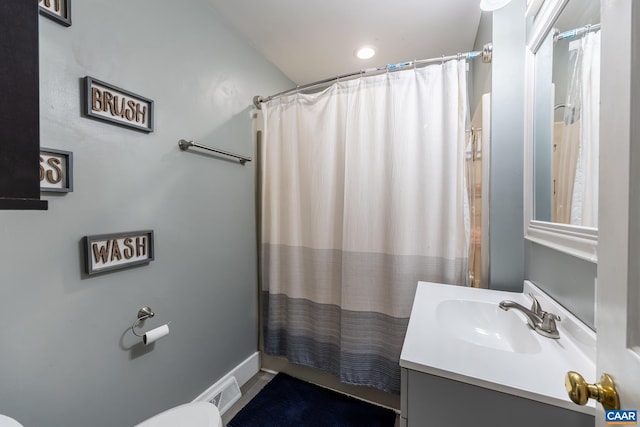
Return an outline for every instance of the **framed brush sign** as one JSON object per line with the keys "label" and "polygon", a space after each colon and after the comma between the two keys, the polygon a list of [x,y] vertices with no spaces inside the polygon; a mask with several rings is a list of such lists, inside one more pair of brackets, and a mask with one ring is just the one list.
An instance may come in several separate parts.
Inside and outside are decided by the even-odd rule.
{"label": "framed brush sign", "polygon": [[130,232],[85,236],[84,240],[86,273],[90,275],[110,271],[127,268],[137,265],[147,264],[154,259],[154,235],[153,230],[143,230]]}
{"label": "framed brush sign", "polygon": [[152,100],[86,75],[84,79],[84,89],[83,112],[85,116],[110,123],[146,132],[153,132],[153,122],[154,104]]}
{"label": "framed brush sign", "polygon": [[39,169],[40,191],[45,192],[73,192],[73,152],[47,148],[41,148],[39,157],[40,165]]}
{"label": "framed brush sign", "polygon": [[67,27],[71,26],[71,0],[38,0],[39,7],[41,15],[51,19]]}

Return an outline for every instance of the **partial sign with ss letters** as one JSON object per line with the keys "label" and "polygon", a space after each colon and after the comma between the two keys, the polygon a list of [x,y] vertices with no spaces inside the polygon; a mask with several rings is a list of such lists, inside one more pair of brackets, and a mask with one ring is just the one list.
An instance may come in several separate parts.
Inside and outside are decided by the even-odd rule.
{"label": "partial sign with ss letters", "polygon": [[73,192],[73,152],[48,148],[41,148],[39,160],[40,162],[39,170],[40,190],[43,192]]}

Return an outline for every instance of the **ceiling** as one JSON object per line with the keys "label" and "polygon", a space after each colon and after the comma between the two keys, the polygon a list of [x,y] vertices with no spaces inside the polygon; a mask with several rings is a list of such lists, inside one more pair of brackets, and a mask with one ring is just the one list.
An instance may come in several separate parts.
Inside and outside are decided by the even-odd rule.
{"label": "ceiling", "polygon": [[[364,69],[416,59],[423,59],[470,51],[473,47],[480,19],[479,0],[231,0],[209,0],[213,8],[259,51],[295,83],[299,85]],[[353,52],[362,45],[373,45],[377,51],[376,56],[368,60],[358,60]]]}
{"label": "ceiling", "polygon": [[600,23],[600,1],[588,0],[572,0],[566,6],[559,17],[554,26],[556,28],[561,32],[569,30],[583,26],[587,24],[595,24]]}

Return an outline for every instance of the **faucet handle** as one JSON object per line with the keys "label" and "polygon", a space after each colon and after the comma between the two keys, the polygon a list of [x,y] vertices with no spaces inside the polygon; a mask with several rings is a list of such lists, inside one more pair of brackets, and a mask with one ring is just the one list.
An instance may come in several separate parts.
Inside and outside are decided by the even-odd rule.
{"label": "faucet handle", "polygon": [[561,317],[560,316],[553,313],[543,311],[542,313],[543,323],[545,320],[554,321],[561,321]]}
{"label": "faucet handle", "polygon": [[528,294],[532,301],[531,311],[536,314],[540,316],[542,316],[543,312],[539,303],[532,292]]}
{"label": "faucet handle", "polygon": [[542,312],[542,321],[539,327],[539,329],[545,332],[545,336],[552,338],[559,338],[559,335],[556,324],[556,321],[561,321],[561,317],[556,314],[547,312]]}

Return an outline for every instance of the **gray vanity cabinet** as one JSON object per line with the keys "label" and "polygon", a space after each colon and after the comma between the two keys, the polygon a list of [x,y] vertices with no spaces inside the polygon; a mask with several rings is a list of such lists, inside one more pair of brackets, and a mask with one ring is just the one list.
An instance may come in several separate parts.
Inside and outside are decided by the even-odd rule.
{"label": "gray vanity cabinet", "polygon": [[404,368],[402,368],[401,387],[401,427],[449,427],[485,426],[500,427],[535,427],[548,426],[581,427],[594,426],[594,417],[589,415],[469,384]]}

